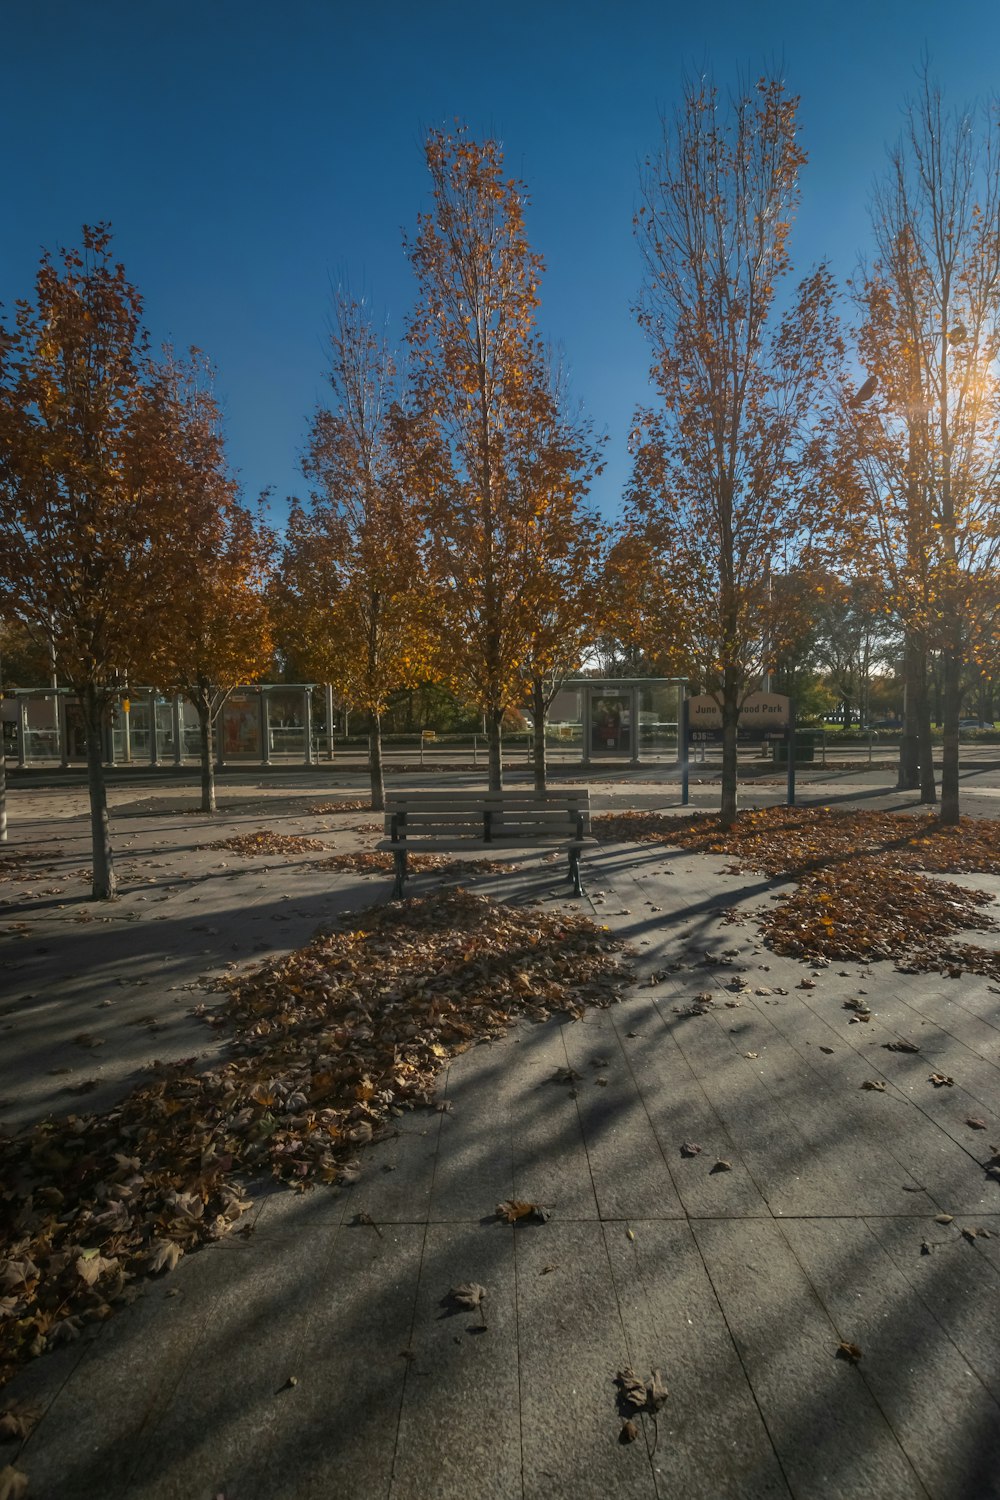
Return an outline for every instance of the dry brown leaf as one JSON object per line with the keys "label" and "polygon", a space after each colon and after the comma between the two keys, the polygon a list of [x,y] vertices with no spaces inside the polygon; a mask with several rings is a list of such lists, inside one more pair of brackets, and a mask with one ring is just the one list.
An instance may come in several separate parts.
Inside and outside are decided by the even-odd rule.
{"label": "dry brown leaf", "polygon": [[0,1471],[0,1500],[21,1500],[27,1493],[29,1481],[26,1475],[12,1466],[6,1464]]}
{"label": "dry brown leaf", "polygon": [[178,1243],[162,1238],[153,1241],[148,1251],[148,1269],[154,1273],[161,1271],[172,1271],[176,1266],[183,1253],[183,1249]]}
{"label": "dry brown leaf", "polygon": [[669,1393],[662,1379],[662,1372],[658,1369],[654,1369],[651,1374],[651,1378],[646,1384],[647,1398],[647,1409],[653,1413],[659,1411],[667,1399]]}
{"label": "dry brown leaf", "polygon": [[859,1087],[864,1090],[884,1092],[886,1088],[885,1082],[881,1080],[864,1080]]}
{"label": "dry brown leaf", "polygon": [[928,1080],[937,1088],[945,1086],[953,1086],[954,1082],[953,1078],[939,1072],[935,1072],[930,1075]]}
{"label": "dry brown leaf", "polygon": [[853,1363],[855,1363],[862,1359],[864,1353],[857,1344],[847,1341],[841,1341],[838,1346],[836,1353],[837,1357]]}
{"label": "dry brown leaf", "polygon": [[486,1328],[486,1320],[484,1303],[487,1296],[486,1288],[477,1283],[472,1282],[458,1284],[450,1289],[445,1299],[452,1307],[479,1311],[483,1327]]}
{"label": "dry brown leaf", "polygon": [[546,1222],[550,1217],[550,1211],[541,1205],[530,1201],[522,1200],[508,1200],[498,1204],[496,1210],[497,1216],[505,1220],[508,1224],[512,1224],[529,1219],[539,1222]]}
{"label": "dry brown leaf", "polygon": [[686,1158],[694,1157],[701,1153],[702,1147],[698,1144],[691,1142],[683,1142],[680,1148],[680,1154]]}
{"label": "dry brown leaf", "polygon": [[22,1441],[28,1437],[43,1415],[42,1408],[23,1402],[13,1402],[0,1413],[0,1441],[9,1440],[17,1440]]}
{"label": "dry brown leaf", "polygon": [[732,1163],[723,1159],[718,1159],[710,1169],[710,1175],[717,1173],[732,1171]]}
{"label": "dry brown leaf", "polygon": [[636,1440],[639,1435],[639,1429],[632,1419],[626,1419],[622,1421],[619,1436],[619,1442],[622,1444],[627,1444]]}
{"label": "dry brown leaf", "polygon": [[641,1411],[646,1405],[647,1399],[646,1384],[631,1367],[627,1366],[617,1372],[615,1380],[619,1388],[619,1399],[625,1405]]}

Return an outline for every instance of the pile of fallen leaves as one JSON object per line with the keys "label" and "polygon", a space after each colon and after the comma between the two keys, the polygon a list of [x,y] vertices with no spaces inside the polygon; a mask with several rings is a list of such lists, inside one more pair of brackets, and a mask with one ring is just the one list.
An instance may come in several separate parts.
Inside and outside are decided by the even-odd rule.
{"label": "pile of fallen leaves", "polygon": [[603,839],[658,843],[706,854],[735,856],[734,871],[761,871],[769,877],[796,880],[797,890],[758,915],[764,935],[778,953],[841,960],[891,958],[904,970],[967,970],[1000,978],[1000,953],[975,945],[946,941],[956,931],[995,929],[991,895],[947,881],[928,878],[928,874],[975,873],[1000,874],[1000,823],[964,818],[957,827],[943,828],[933,814],[912,815],[887,812],[775,807],[742,812],[733,828],[723,830],[714,814],[679,818],[647,813],[620,813],[594,818],[593,829]]}
{"label": "pile of fallen leaves", "polygon": [[106,1114],[50,1119],[14,1137],[0,1137],[0,1384],[18,1361],[71,1338],[133,1296],[136,1275],[172,1269],[184,1252],[230,1233],[251,1204],[241,1184],[267,1170],[295,1185],[353,1182],[361,1175],[358,1147],[393,1132],[395,1119],[407,1108],[432,1104],[436,1077],[444,1061],[478,1039],[497,1036],[519,1016],[541,1019],[556,1011],[579,1016],[585,1004],[607,1005],[618,998],[629,973],[620,956],[621,944],[587,919],[507,907],[461,889],[369,910],[357,930],[325,935],[289,956],[227,981],[228,1001],[205,1018],[232,1031],[234,1044],[222,1065],[198,1072],[193,1060],[154,1068],[152,1080]]}
{"label": "pile of fallen leaves", "polygon": [[[408,869],[414,873],[431,872],[445,872],[452,874],[500,873],[516,868],[512,864],[486,859],[458,859],[441,855],[408,853]],[[313,863],[315,869],[357,873],[377,873],[392,872],[394,864],[393,854],[388,851],[363,852],[356,851],[335,855]]]}
{"label": "pile of fallen leaves", "polygon": [[360,799],[342,799],[337,801],[329,801],[312,804],[309,809],[311,813],[322,816],[350,812],[371,811],[371,802]]}
{"label": "pile of fallen leaves", "polygon": [[206,847],[211,850],[229,851],[247,856],[292,855],[326,850],[329,846],[321,841],[302,836],[279,834],[267,829],[261,829],[251,834],[236,836],[210,843]]}
{"label": "pile of fallen leaves", "polygon": [[41,881],[53,877],[52,862],[62,857],[63,853],[62,849],[45,849],[22,848],[4,850],[0,855],[0,881],[18,882],[23,883]]}

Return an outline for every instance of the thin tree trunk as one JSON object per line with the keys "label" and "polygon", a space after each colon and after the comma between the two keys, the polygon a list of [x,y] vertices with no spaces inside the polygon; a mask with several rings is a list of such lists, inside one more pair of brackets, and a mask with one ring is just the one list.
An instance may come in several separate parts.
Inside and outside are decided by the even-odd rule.
{"label": "thin tree trunk", "polygon": [[[739,690],[736,671],[732,665],[727,665],[724,674],[722,709],[723,733],[723,753],[720,819],[721,828],[728,829],[734,825],[737,815],[737,725],[739,710]],[[794,753],[793,747],[789,746],[789,753]]]}
{"label": "thin tree trunk", "polygon": [[103,717],[103,704],[94,687],[90,684],[84,691],[83,698],[92,840],[92,899],[97,900],[114,899],[117,893],[117,883],[112,854],[104,772]]}
{"label": "thin tree trunk", "polygon": [[369,765],[371,789],[371,806],[373,811],[383,811],[385,804],[384,781],[381,736],[381,715],[372,711],[369,736]]}
{"label": "thin tree trunk", "polygon": [[937,803],[937,793],[931,732],[930,700],[928,691],[926,647],[922,645],[917,680],[917,723],[919,747],[920,804],[933,805]]}
{"label": "thin tree trunk", "polygon": [[920,784],[920,750],[919,737],[921,696],[920,687],[920,644],[914,632],[907,630],[904,651],[904,716],[903,731],[900,743],[897,790],[915,790]]}
{"label": "thin tree trunk", "polygon": [[486,727],[488,751],[488,786],[490,791],[500,791],[503,787],[501,740],[502,708],[490,707],[486,714]]}
{"label": "thin tree trunk", "polygon": [[534,726],[533,757],[532,755],[534,789],[536,793],[542,794],[546,793],[546,761],[545,728],[546,707],[543,680],[536,676],[532,682],[532,702]]}
{"label": "thin tree trunk", "polygon": [[206,694],[200,694],[194,699],[199,719],[201,754],[201,790],[202,794],[201,811],[207,814],[215,814],[217,809],[216,798],[212,716],[210,700]]}
{"label": "thin tree trunk", "polygon": [[961,687],[961,653],[950,646],[941,651],[943,712],[943,744],[940,821],[943,826],[956,826],[960,820],[959,775],[959,734],[958,727]]}

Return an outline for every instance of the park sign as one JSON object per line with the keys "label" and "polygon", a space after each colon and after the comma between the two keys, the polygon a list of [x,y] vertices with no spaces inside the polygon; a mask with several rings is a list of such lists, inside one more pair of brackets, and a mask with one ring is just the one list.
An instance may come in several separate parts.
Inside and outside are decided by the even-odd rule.
{"label": "park sign", "polygon": [[[790,699],[785,695],[760,692],[748,694],[741,708],[737,726],[738,738],[744,741],[786,737],[791,721]],[[695,743],[720,742],[722,737],[722,717],[720,705],[712,694],[704,694],[687,699],[688,723],[690,740]]]}

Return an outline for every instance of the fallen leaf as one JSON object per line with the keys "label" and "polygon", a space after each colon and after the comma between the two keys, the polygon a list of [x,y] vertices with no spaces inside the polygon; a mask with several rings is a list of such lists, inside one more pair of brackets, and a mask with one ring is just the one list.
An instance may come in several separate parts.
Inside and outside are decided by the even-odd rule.
{"label": "fallen leaf", "polygon": [[751,1060],[755,1060],[759,1058],[759,1053],[755,1051],[747,1051],[744,1055],[747,1059]]}
{"label": "fallen leaf", "polygon": [[622,1422],[618,1441],[622,1444],[627,1444],[636,1440],[639,1434],[639,1430],[636,1424],[630,1419],[625,1419]]}
{"label": "fallen leaf", "polygon": [[853,1363],[858,1362],[863,1356],[863,1352],[858,1345],[847,1341],[841,1341],[838,1346],[836,1353],[836,1357],[840,1358]]}
{"label": "fallen leaf", "polygon": [[864,1090],[884,1092],[886,1088],[885,1082],[881,1080],[864,1080],[859,1087]]}
{"label": "fallen leaf", "polygon": [[619,1388],[619,1399],[625,1405],[641,1411],[646,1405],[647,1399],[646,1384],[631,1367],[627,1366],[617,1372],[615,1380]]}
{"label": "fallen leaf", "polygon": [[936,1087],[949,1086],[953,1086],[954,1082],[953,1078],[938,1072],[935,1072],[930,1075],[928,1080]]}
{"label": "fallen leaf", "polygon": [[483,1304],[487,1296],[487,1290],[478,1283],[460,1283],[450,1289],[446,1296],[446,1300],[451,1302],[455,1307],[473,1310],[479,1310],[484,1328],[486,1325],[485,1312]]}
{"label": "fallen leaf", "polygon": [[710,1169],[710,1175],[716,1173],[727,1172],[732,1170],[732,1165],[728,1160],[718,1159]]}
{"label": "fallen leaf", "polygon": [[29,1482],[27,1475],[7,1464],[0,1471],[0,1500],[20,1500],[27,1492]]}
{"label": "fallen leaf", "polygon": [[0,1413],[0,1440],[23,1440],[27,1438],[43,1415],[42,1409],[26,1403],[14,1402]]}
{"label": "fallen leaf", "polygon": [[176,1266],[183,1253],[182,1247],[177,1243],[171,1240],[160,1238],[151,1243],[148,1253],[148,1266],[150,1271],[154,1273],[161,1271],[172,1271]]}
{"label": "fallen leaf", "polygon": [[662,1375],[660,1369],[654,1369],[646,1386],[647,1396],[647,1409],[654,1413],[660,1410],[667,1399],[669,1393],[662,1379]]}
{"label": "fallen leaf", "polygon": [[983,1130],[987,1128],[985,1120],[973,1117],[968,1117],[965,1122],[968,1127],[975,1130]]}
{"label": "fallen leaf", "polygon": [[819,1050],[826,1054],[832,1054],[834,1050],[832,1047],[824,1045],[820,1045]]}
{"label": "fallen leaf", "polygon": [[934,1216],[934,1221],[939,1224],[947,1224],[953,1222],[953,1216],[946,1213],[942,1213]]}
{"label": "fallen leaf", "polygon": [[499,1203],[496,1208],[496,1215],[510,1224],[529,1219],[542,1223],[547,1222],[551,1215],[549,1210],[541,1205],[525,1200],[510,1200]]}
{"label": "fallen leaf", "polygon": [[691,1142],[683,1142],[680,1148],[680,1154],[684,1157],[693,1157],[701,1153],[702,1147],[698,1144]]}
{"label": "fallen leaf", "polygon": [[356,1225],[372,1227],[381,1238],[382,1236],[382,1230],[369,1213],[365,1211],[359,1211],[355,1216],[353,1221]]}

